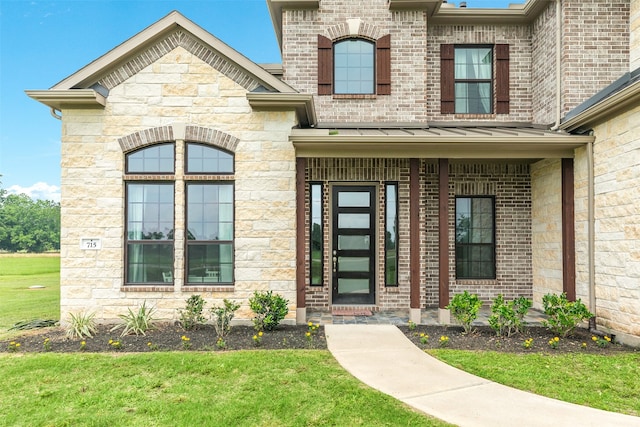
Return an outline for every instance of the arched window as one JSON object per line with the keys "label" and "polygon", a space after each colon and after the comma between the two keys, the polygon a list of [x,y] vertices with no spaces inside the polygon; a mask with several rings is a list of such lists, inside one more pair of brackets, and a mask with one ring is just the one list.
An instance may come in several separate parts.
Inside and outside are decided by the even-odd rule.
{"label": "arched window", "polygon": [[334,44],[334,94],[371,94],[375,93],[374,82],[374,55],[375,47],[374,43],[361,39],[345,39]]}

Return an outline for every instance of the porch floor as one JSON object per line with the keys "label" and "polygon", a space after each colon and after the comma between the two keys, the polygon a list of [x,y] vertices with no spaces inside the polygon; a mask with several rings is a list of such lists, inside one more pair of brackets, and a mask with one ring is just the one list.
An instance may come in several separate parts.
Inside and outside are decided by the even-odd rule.
{"label": "porch floor", "polygon": [[[409,309],[399,310],[374,311],[371,315],[333,315],[331,311],[325,310],[317,310],[307,309],[307,321],[323,325],[330,324],[380,324],[407,325],[409,318]],[[427,325],[438,325],[438,308],[430,308],[421,310],[421,320],[420,324]],[[543,312],[531,308],[525,318],[525,322],[530,325],[539,326],[546,317]],[[488,319],[491,314],[489,307],[480,310],[477,318],[472,324],[477,326],[488,325]]]}

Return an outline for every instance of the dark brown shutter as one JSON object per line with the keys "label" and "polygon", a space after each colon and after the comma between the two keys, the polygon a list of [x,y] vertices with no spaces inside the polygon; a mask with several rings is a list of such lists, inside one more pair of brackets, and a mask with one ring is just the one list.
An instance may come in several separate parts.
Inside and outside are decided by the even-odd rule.
{"label": "dark brown shutter", "polygon": [[454,44],[442,44],[440,49],[441,61],[441,114],[451,114],[455,113],[455,85],[454,62]]}
{"label": "dark brown shutter", "polygon": [[318,95],[332,95],[333,73],[333,42],[328,38],[318,34]]}
{"label": "dark brown shutter", "polygon": [[390,35],[387,35],[380,38],[376,41],[376,75],[377,95],[391,95],[391,48]]}
{"label": "dark brown shutter", "polygon": [[495,46],[496,62],[496,114],[509,114],[510,105],[509,96],[510,87],[509,80],[510,76],[509,67],[509,44],[498,44]]}

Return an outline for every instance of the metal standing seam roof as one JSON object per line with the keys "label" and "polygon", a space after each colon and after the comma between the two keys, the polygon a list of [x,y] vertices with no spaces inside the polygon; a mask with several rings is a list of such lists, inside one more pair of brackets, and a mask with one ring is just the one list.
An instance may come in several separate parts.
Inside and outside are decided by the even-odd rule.
{"label": "metal standing seam roof", "polygon": [[564,132],[538,128],[531,126],[388,126],[383,127],[350,125],[331,125],[321,124],[319,128],[309,129],[294,129],[290,137],[299,157],[398,157],[501,158],[535,159],[540,158],[569,158],[574,156],[574,150],[594,141],[594,137],[587,135],[574,135]]}

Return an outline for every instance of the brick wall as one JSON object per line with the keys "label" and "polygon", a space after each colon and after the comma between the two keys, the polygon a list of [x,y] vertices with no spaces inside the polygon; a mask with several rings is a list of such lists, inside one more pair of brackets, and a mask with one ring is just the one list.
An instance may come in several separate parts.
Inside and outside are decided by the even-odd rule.
{"label": "brick wall", "polygon": [[556,65],[557,64],[556,33],[557,29],[556,8],[554,2],[550,4],[532,24],[532,58],[531,62],[532,68],[532,113],[533,123],[540,124],[551,124],[556,120],[557,100],[556,94],[557,90]]}
{"label": "brick wall", "polygon": [[[450,183],[450,219],[449,223],[450,231],[450,296],[467,291],[478,294],[481,300],[488,302],[501,293],[508,300],[519,296],[532,297],[531,206],[531,192],[530,169],[528,164],[453,163],[449,165]],[[455,217],[455,195],[460,196],[470,195],[495,195],[496,259],[496,280],[457,280],[455,276],[455,256],[454,249]]]}
{"label": "brick wall", "polygon": [[632,71],[640,67],[640,0],[631,0],[630,11],[630,65],[629,70]]}
{"label": "brick wall", "polygon": [[608,85],[629,70],[629,22],[630,0],[607,1],[597,0],[565,0],[562,4],[563,24],[562,37],[563,115]]}

